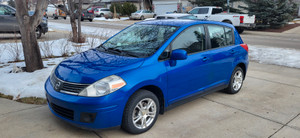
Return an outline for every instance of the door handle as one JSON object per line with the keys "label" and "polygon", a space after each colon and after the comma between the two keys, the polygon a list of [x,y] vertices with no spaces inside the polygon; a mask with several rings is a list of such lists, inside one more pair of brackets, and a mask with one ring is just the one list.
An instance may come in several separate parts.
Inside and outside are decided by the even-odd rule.
{"label": "door handle", "polygon": [[202,61],[206,62],[209,58],[207,57],[203,57]]}

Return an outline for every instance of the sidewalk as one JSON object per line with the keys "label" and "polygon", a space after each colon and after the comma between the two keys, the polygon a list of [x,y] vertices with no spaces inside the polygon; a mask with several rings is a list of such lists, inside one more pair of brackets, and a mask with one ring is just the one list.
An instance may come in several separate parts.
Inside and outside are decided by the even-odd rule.
{"label": "sidewalk", "polygon": [[39,138],[56,137],[99,137],[108,138],[131,137],[144,137],[159,138],[163,137],[167,138],[188,137],[222,137],[226,138],[235,137],[241,137],[245,138],[250,137],[270,137],[279,138],[286,137],[291,138],[300,136],[300,106],[299,102],[300,96],[300,70],[298,69],[272,65],[267,65],[251,62],[244,85],[240,93],[233,95],[226,94],[219,92],[198,99],[173,109],[158,117],[157,122],[151,130],[145,133],[138,135],[131,135],[119,129],[114,129],[94,131],[83,130],[72,126],[55,117],[49,110],[47,106],[29,105],[16,102],[0,98],[0,133],[1,137],[35,137]]}

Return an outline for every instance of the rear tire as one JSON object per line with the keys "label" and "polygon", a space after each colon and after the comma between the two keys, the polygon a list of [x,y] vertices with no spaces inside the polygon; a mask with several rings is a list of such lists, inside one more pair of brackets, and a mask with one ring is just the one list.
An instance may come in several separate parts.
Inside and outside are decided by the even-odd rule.
{"label": "rear tire", "polygon": [[145,90],[139,90],[131,96],[127,103],[124,111],[122,123],[121,127],[126,131],[133,134],[139,134],[148,131],[155,123],[157,119],[160,108],[158,99],[155,94],[149,91]]}
{"label": "rear tire", "polygon": [[100,17],[104,17],[104,14],[102,13],[101,12]]}
{"label": "rear tire", "polygon": [[93,22],[93,19],[89,19],[90,22]]}
{"label": "rear tire", "polygon": [[41,28],[39,27],[37,27],[36,30],[36,38],[39,39],[41,38],[42,32]]}
{"label": "rear tire", "polygon": [[236,28],[239,34],[242,34],[244,32],[244,28],[236,27],[238,28]]}
{"label": "rear tire", "polygon": [[229,94],[235,94],[239,92],[242,87],[244,79],[244,72],[242,68],[238,66],[234,69],[234,70],[231,76],[230,83],[229,81],[229,85],[225,90],[225,92]]}

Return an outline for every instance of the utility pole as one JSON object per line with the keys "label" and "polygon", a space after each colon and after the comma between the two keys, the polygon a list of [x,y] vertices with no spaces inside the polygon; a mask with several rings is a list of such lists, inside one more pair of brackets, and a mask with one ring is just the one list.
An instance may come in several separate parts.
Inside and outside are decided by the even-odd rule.
{"label": "utility pole", "polygon": [[230,11],[230,7],[229,3],[230,5],[230,0],[227,0],[227,6],[228,10],[227,8],[227,13],[231,12]]}

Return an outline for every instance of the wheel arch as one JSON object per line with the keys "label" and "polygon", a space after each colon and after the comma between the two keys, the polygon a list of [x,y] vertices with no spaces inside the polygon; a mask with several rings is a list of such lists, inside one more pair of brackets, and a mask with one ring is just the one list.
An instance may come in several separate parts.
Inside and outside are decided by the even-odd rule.
{"label": "wheel arch", "polygon": [[228,23],[232,24],[232,21],[228,19],[224,19],[222,22]]}
{"label": "wheel arch", "polygon": [[138,90],[142,90],[141,89],[147,90],[155,94],[158,99],[160,103],[160,109],[159,113],[162,114],[164,113],[165,101],[164,95],[161,89],[158,87],[154,85],[146,85],[148,86],[144,86]]}
{"label": "wheel arch", "polygon": [[236,67],[241,67],[244,73],[243,79],[244,78],[245,80],[247,69],[246,65],[243,63],[239,63],[239,65],[238,63]]}

